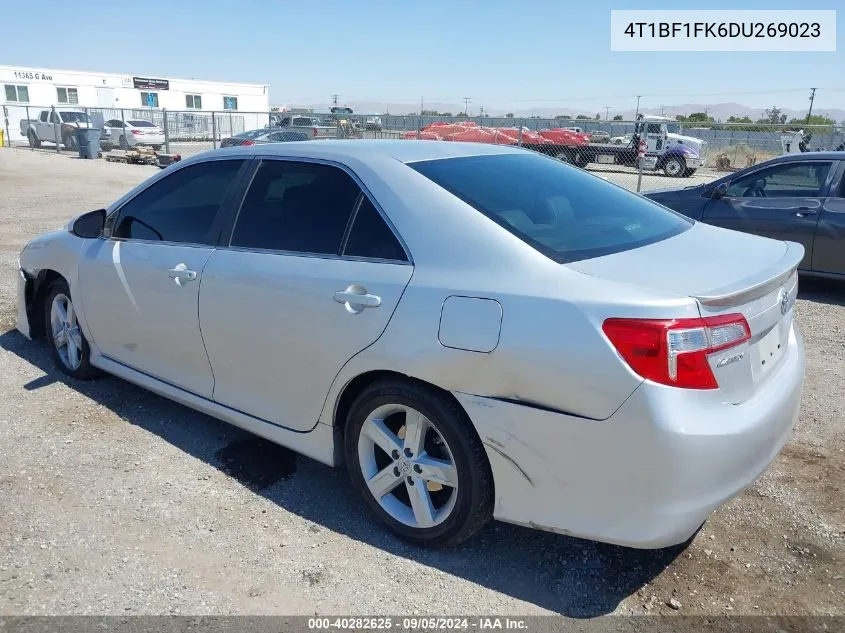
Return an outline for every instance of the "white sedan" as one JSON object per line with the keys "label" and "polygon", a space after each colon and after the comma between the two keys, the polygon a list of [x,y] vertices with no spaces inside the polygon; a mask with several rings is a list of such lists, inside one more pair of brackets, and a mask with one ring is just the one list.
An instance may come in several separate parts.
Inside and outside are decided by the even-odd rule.
{"label": "white sedan", "polygon": [[159,150],[165,143],[165,135],[163,130],[152,122],[140,119],[135,119],[124,121],[113,119],[106,122],[104,126],[111,136],[111,142],[124,150],[138,145],[151,146],[155,150]]}
{"label": "white sedan", "polygon": [[798,414],[805,365],[802,340],[792,316],[803,246],[704,225],[560,161],[521,148],[451,142],[331,140],[224,148],[174,164],[117,200],[27,244],[20,256],[18,329],[27,337],[46,336],[58,369],[79,380],[105,371],[334,466],[344,463],[366,506],[400,537],[422,545],[454,544],[472,536],[491,518],[628,546],[658,548],[687,541],[714,509],[736,495],[766,468],[788,439]]}

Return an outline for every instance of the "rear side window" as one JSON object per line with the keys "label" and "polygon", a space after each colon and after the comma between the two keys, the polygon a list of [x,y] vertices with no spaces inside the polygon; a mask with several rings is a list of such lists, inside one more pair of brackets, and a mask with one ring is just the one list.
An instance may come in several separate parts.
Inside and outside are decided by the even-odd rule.
{"label": "rear side window", "polygon": [[410,163],[409,166],[436,183],[539,251],[557,262],[564,263],[602,256],[636,248],[666,239],[687,230],[693,222],[638,195],[556,160],[539,154],[521,153],[453,158]]}
{"label": "rear side window", "polygon": [[263,162],[255,175],[240,210],[230,244],[237,247],[316,254],[339,255],[343,238],[353,210],[361,192],[354,180],[343,170],[329,165],[291,161],[269,160]]}
{"label": "rear side window", "polygon": [[408,261],[405,252],[393,232],[368,198],[364,197],[353,222],[343,254],[349,256],[372,258],[400,261]]}

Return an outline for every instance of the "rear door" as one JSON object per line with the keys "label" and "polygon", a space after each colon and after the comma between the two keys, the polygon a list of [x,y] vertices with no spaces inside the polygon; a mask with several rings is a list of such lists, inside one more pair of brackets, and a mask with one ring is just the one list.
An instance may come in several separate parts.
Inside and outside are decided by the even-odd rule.
{"label": "rear door", "polygon": [[813,252],[812,267],[814,272],[829,273],[845,275],[845,161],[840,161],[837,176],[831,184],[829,196],[825,199],[817,225]]}
{"label": "rear door", "polygon": [[713,225],[781,240],[798,242],[804,246],[805,253],[800,265],[801,270],[811,270],[816,229],[833,172],[833,161],[815,160],[809,159],[805,161],[784,163],[752,171],[729,182],[726,195],[720,199],[708,201],[704,210],[703,221]]}
{"label": "rear door", "polygon": [[239,211],[228,243],[212,254],[204,269],[199,311],[203,338],[215,376],[214,401],[261,419],[300,431],[313,429],[335,376],[349,359],[381,337],[413,272],[410,258],[389,223],[348,172],[333,164],[266,158],[259,165]]}

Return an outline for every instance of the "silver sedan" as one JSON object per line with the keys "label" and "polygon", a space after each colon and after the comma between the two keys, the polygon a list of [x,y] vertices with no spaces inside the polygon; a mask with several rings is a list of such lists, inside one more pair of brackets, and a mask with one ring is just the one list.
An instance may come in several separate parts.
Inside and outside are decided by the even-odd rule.
{"label": "silver sedan", "polygon": [[714,509],[736,495],[763,471],[787,441],[798,414],[804,371],[803,341],[792,318],[802,246],[702,225],[578,169],[531,151],[501,146],[407,141],[327,141],[229,148],[192,157],[157,174],[109,206],[80,216],[64,229],[33,239],[20,255],[18,330],[28,337],[46,336],[59,369],[75,379],[91,379],[103,370],[331,465],[344,464],[370,510],[401,538],[425,545],[455,544],[475,534],[490,518],[645,549],[688,541]]}

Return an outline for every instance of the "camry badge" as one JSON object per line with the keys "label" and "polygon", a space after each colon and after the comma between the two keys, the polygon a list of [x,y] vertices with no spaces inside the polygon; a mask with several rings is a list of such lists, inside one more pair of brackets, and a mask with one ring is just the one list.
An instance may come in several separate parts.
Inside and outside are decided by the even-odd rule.
{"label": "camry badge", "polygon": [[779,304],[780,302],[780,310],[782,315],[785,315],[788,311],[790,307],[790,298],[789,293],[785,290],[781,290],[781,294]]}

